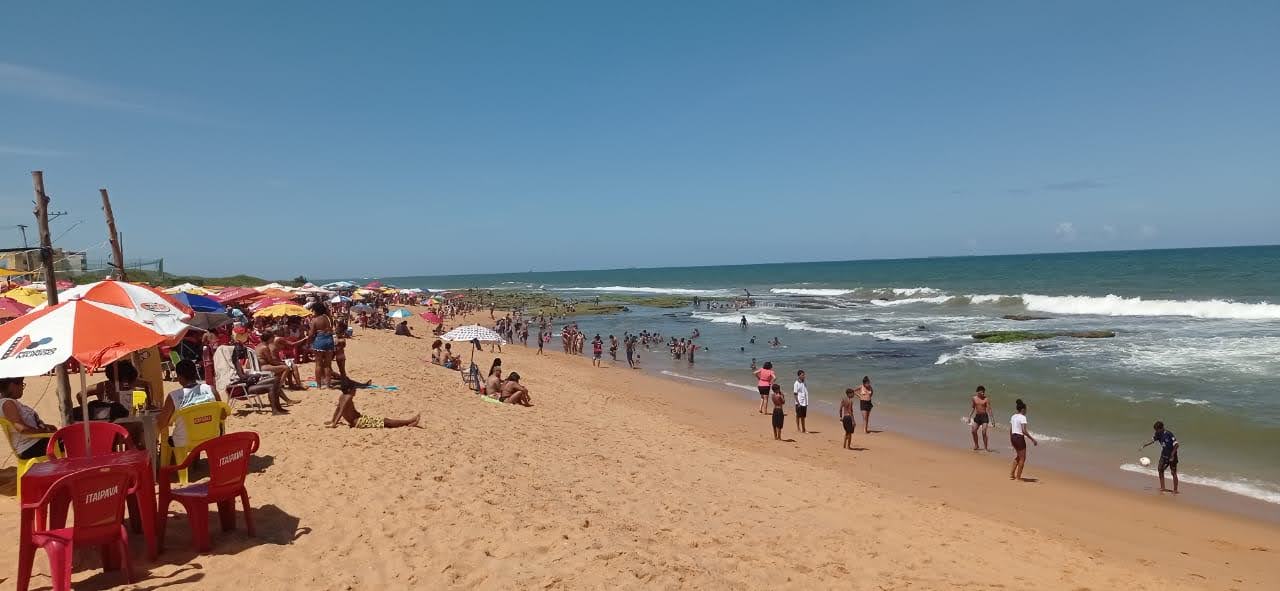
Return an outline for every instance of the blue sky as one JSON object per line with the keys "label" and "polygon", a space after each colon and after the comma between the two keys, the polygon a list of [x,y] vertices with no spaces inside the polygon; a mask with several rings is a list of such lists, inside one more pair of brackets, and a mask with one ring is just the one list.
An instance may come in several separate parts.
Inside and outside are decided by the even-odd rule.
{"label": "blue sky", "polygon": [[0,33],[0,246],[21,242],[14,224],[31,223],[29,170],[44,169],[54,208],[71,212],[53,225],[62,245],[106,256],[96,188],[110,188],[129,257],[165,257],[168,271],[210,274],[246,272],[272,277],[433,274],[1276,243],[1280,233],[1280,2],[1109,2],[654,2],[589,2],[222,3],[212,4],[22,3],[7,7]]}

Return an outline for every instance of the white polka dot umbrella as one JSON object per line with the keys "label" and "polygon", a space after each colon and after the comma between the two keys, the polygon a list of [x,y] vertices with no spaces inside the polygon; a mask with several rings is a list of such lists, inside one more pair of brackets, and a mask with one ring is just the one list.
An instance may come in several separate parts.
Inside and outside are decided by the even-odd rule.
{"label": "white polka dot umbrella", "polygon": [[443,340],[450,341],[471,341],[476,340],[483,343],[505,343],[505,341],[499,334],[492,330],[478,325],[469,325],[455,328],[439,338]]}

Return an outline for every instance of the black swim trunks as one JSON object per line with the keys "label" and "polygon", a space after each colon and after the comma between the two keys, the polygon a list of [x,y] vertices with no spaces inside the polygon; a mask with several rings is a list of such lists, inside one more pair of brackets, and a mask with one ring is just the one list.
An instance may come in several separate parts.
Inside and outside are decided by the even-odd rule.
{"label": "black swim trunks", "polygon": [[973,425],[982,425],[990,423],[989,415],[986,413],[976,413],[973,419]]}
{"label": "black swim trunks", "polygon": [[761,397],[765,397],[769,396],[771,390],[771,386],[758,386],[758,391]]}
{"label": "black swim trunks", "polygon": [[1026,450],[1026,441],[1024,436],[1020,434],[1015,433],[1011,433],[1011,443],[1014,449],[1018,451]]}
{"label": "black swim trunks", "polygon": [[850,434],[854,433],[855,429],[855,424],[852,415],[845,415],[841,420],[846,434]]}
{"label": "black swim trunks", "polygon": [[779,429],[783,428],[785,421],[784,412],[781,408],[775,407],[772,414],[772,424],[775,429]]}
{"label": "black swim trunks", "polygon": [[1160,458],[1158,465],[1158,471],[1163,472],[1167,469],[1171,468],[1176,470],[1178,465],[1178,458],[1176,455],[1171,457],[1163,455]]}
{"label": "black swim trunks", "polygon": [[806,418],[807,414],[807,405],[796,405],[795,408],[796,416],[799,418]]}
{"label": "black swim trunks", "polygon": [[860,409],[863,411],[871,411],[873,406],[872,402],[869,400],[861,400],[860,403]]}

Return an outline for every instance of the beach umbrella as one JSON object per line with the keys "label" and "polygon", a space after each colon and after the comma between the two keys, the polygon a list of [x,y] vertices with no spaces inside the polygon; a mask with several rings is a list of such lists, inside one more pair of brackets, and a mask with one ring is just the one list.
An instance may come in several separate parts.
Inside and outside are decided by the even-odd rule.
{"label": "beach umbrella", "polygon": [[23,377],[43,374],[72,358],[80,363],[80,400],[84,415],[86,445],[89,437],[89,420],[85,395],[87,389],[86,372],[95,370],[139,350],[155,346],[166,340],[166,336],[148,326],[86,300],[72,300],[65,303],[31,312],[0,327],[0,377]]}
{"label": "beach umbrella", "polygon": [[46,295],[43,292],[26,287],[19,287],[8,291],[0,295],[12,299],[29,306],[35,306],[47,301]]}
{"label": "beach umbrella", "polygon": [[[191,316],[193,311],[187,306],[151,287],[121,281],[108,280],[78,286],[60,293],[60,299],[67,301],[81,300],[145,325],[176,342],[189,326],[182,321]],[[47,304],[36,306],[37,310],[46,308]]]}
{"label": "beach umbrella", "polygon": [[32,273],[31,271],[26,272],[22,272],[5,269],[0,269],[0,277],[8,277],[15,276],[24,275]]}
{"label": "beach umbrella", "polygon": [[226,308],[221,303],[211,298],[187,292],[181,292],[173,296],[174,299],[188,306],[195,312],[217,312],[226,313]]}
{"label": "beach umbrella", "polygon": [[294,293],[285,289],[271,288],[272,289],[260,290],[261,296],[269,298],[274,298],[291,299],[295,297]]}
{"label": "beach umbrella", "polygon": [[32,309],[33,307],[11,298],[4,297],[0,297],[0,319],[9,319],[19,317]]}
{"label": "beach umbrella", "polygon": [[438,325],[442,323],[442,318],[434,313],[429,311],[420,313],[420,316],[431,325]]}
{"label": "beach umbrella", "polygon": [[257,300],[248,306],[248,310],[255,313],[263,309],[273,306],[283,304],[294,304],[292,298],[287,298],[270,297]]}
{"label": "beach umbrella", "polygon": [[475,349],[478,348],[480,343],[497,343],[502,344],[506,342],[499,334],[492,330],[478,325],[468,325],[453,329],[439,338],[446,341],[469,341],[473,343],[473,347],[471,353],[471,360],[473,363]]}
{"label": "beach umbrella", "polygon": [[401,319],[408,318],[412,316],[412,314],[409,310],[401,308],[388,313],[388,317],[393,318]]}
{"label": "beach umbrella", "polygon": [[290,303],[283,303],[267,307],[253,313],[256,316],[269,317],[279,317],[290,316],[307,317],[312,315],[311,311],[299,305]]}
{"label": "beach umbrella", "polygon": [[193,316],[185,322],[193,328],[209,332],[233,322],[233,320],[229,314],[225,312],[206,312],[196,311]]}
{"label": "beach umbrella", "polygon": [[351,302],[353,300],[349,297],[340,295],[336,295],[329,299],[329,303],[334,303],[334,304]]}
{"label": "beach umbrella", "polygon": [[257,298],[261,296],[259,292],[251,288],[237,287],[222,291],[212,297],[216,300],[224,304],[245,300]]}
{"label": "beach umbrella", "polygon": [[351,310],[355,312],[369,312],[373,310],[371,306],[367,304],[360,303],[352,306]]}
{"label": "beach umbrella", "polygon": [[382,288],[383,284],[379,281],[374,280],[363,287],[366,289],[370,289],[370,290]]}

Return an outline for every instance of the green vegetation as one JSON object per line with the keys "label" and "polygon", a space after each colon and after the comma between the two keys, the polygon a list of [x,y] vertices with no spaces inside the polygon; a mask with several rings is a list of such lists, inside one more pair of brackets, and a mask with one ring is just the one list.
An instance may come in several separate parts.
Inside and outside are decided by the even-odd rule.
{"label": "green vegetation", "polygon": [[1023,321],[1046,320],[1052,318],[1047,316],[1027,315],[1016,314],[1014,315],[1005,315],[1001,317],[1004,319],[1018,321]]}
{"label": "green vegetation", "polygon": [[603,302],[597,303],[593,300],[564,300],[550,293],[540,292],[466,290],[465,293],[469,299],[480,302],[482,306],[492,306],[500,310],[519,308],[524,310],[526,315],[533,316],[542,315],[556,317],[611,314],[628,311],[627,307],[621,303]]}
{"label": "green vegetation", "polygon": [[[247,275],[238,275],[227,277],[213,277],[189,276],[166,274],[162,277],[156,272],[137,269],[128,269],[127,274],[128,279],[132,282],[146,283],[155,286],[170,286],[185,283],[200,285],[235,287],[243,286],[250,287],[266,284],[269,280]],[[103,280],[110,272],[103,271],[74,276],[70,279],[79,284],[90,283]]]}
{"label": "green vegetation", "polygon": [[607,301],[612,302],[618,302],[657,308],[681,308],[690,306],[693,301],[693,297],[679,296],[646,296],[621,294],[623,295],[611,295],[607,297]]}
{"label": "green vegetation", "polygon": [[1116,333],[1112,331],[1042,332],[1014,331],[991,331],[971,334],[975,340],[985,343],[1004,343],[1050,339],[1058,337],[1087,338],[1110,338],[1115,337]]}

